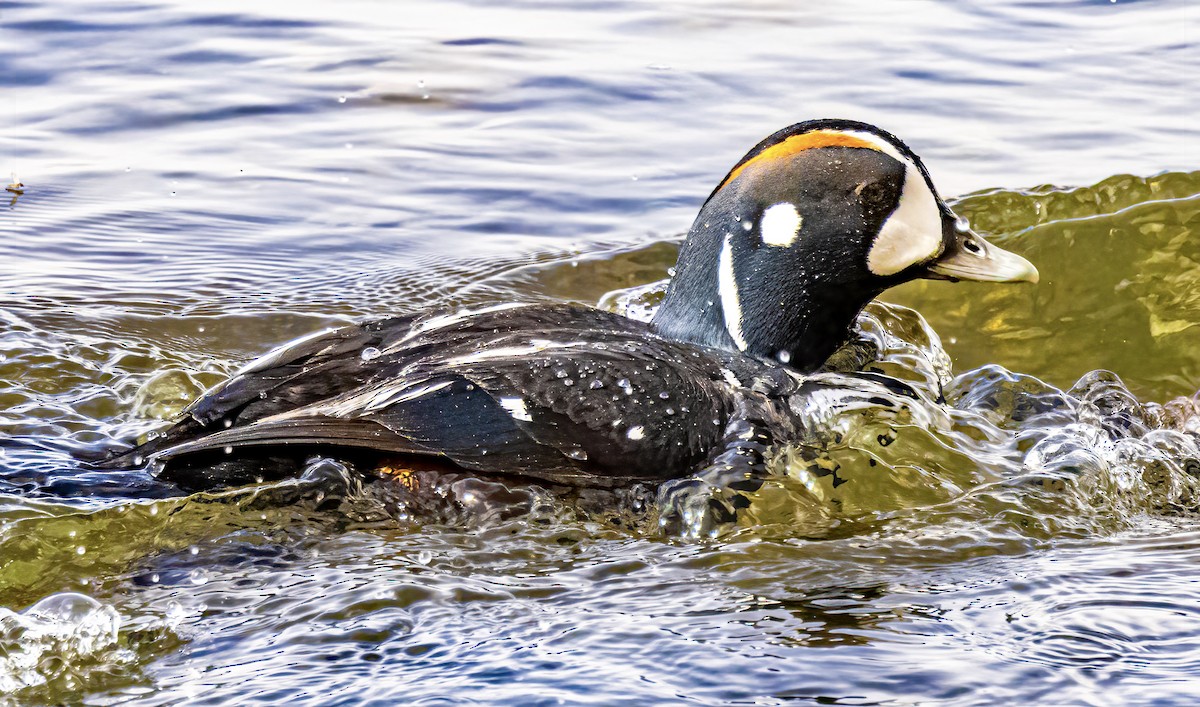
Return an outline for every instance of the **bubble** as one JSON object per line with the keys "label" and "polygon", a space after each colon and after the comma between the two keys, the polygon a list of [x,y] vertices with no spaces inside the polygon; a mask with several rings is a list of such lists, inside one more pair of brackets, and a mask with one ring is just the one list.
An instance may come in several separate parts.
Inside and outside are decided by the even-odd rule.
{"label": "bubble", "polygon": [[361,360],[365,362],[374,360],[378,358],[382,355],[382,351],[375,347],[366,347],[361,352],[360,356]]}

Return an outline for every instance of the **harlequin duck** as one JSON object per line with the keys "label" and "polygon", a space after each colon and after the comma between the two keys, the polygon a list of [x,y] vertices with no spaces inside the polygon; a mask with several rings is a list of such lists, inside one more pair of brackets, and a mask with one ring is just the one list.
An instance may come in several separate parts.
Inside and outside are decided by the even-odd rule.
{"label": "harlequin duck", "polygon": [[609,487],[692,476],[717,468],[728,483],[761,475],[764,452],[799,433],[786,402],[806,373],[817,368],[849,337],[854,318],[871,299],[892,286],[918,278],[1037,282],[1037,270],[1026,259],[986,243],[940,199],[921,160],[894,135],[863,122],[830,119],[797,123],[766,138],[737,163],[705,201],[687,236],[661,307],[648,323],[589,307],[567,304],[503,304],[475,311],[412,314],[320,332],[266,354],[192,404],[174,425],[148,441],[99,463],[107,469],[156,464],[160,477],[193,490],[294,473],[308,454],[399,459],[584,487]]}

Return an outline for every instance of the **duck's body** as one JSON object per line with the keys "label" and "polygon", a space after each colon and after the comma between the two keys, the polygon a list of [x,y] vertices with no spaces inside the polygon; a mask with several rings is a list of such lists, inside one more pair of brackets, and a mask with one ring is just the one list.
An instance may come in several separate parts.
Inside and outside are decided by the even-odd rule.
{"label": "duck's body", "polygon": [[579,486],[609,486],[682,477],[716,465],[736,476],[757,473],[767,446],[797,433],[785,399],[797,389],[799,373],[815,369],[847,339],[855,316],[869,300],[891,285],[921,277],[949,279],[1036,280],[1036,270],[1020,257],[991,247],[962,225],[938,197],[921,162],[896,138],[874,127],[849,121],[816,121],[793,126],[764,140],[735,167],[705,203],[689,234],[664,302],[650,324],[576,305],[502,305],[471,313],[428,313],[345,327],[294,342],[260,359],[194,403],[166,433],[103,463],[111,467],[160,462],[163,476],[192,489],[239,482],[266,460],[300,459],[314,451],[434,459],[472,471],[516,475]]}
{"label": "duck's body", "polygon": [[347,326],[294,342],[256,361],[189,407],[181,421],[161,436],[124,455],[124,462],[133,462],[131,455],[168,461],[162,475],[189,488],[212,487],[263,476],[261,452],[288,447],[292,457],[339,449],[393,456],[435,457],[468,470],[497,474],[511,474],[576,486],[613,486],[671,478],[696,467],[721,450],[730,425],[751,408],[781,431],[788,426],[783,397],[795,387],[795,379],[778,364],[664,338],[653,325],[594,308],[568,304],[499,306],[471,313],[432,313]]}

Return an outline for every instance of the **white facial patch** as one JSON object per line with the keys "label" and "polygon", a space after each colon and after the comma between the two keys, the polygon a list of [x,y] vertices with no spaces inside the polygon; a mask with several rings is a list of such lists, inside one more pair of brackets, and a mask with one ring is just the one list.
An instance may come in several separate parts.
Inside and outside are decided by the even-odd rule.
{"label": "white facial patch", "polygon": [[872,273],[882,276],[893,275],[915,264],[927,261],[938,255],[942,246],[942,216],[935,197],[921,173],[906,160],[905,180],[899,199],[898,206],[883,224],[868,253],[867,266]]}
{"label": "white facial patch", "polygon": [[847,134],[876,146],[878,150],[901,162],[905,168],[905,179],[897,208],[884,223],[868,254],[868,267],[872,273],[882,276],[895,274],[915,264],[929,260],[939,254],[942,246],[942,217],[936,199],[919,168],[891,142],[880,136],[865,131],[846,131]]}
{"label": "white facial patch", "polygon": [[746,351],[747,345],[742,330],[742,314],[734,269],[732,254],[732,233],[727,233],[719,257],[718,289],[727,331],[733,341],[739,350]]}
{"label": "white facial patch", "polygon": [[791,246],[796,241],[804,219],[792,203],[782,202],[771,206],[765,210],[760,220],[760,232],[763,243],[770,246],[783,247]]}

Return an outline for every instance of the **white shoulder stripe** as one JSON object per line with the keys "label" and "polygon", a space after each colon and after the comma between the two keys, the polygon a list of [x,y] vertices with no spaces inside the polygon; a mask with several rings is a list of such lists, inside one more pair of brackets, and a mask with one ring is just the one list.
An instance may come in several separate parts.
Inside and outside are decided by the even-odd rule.
{"label": "white shoulder stripe", "polygon": [[404,348],[406,343],[423,334],[450,327],[475,316],[531,306],[532,303],[504,303],[473,310],[463,310],[436,316],[416,322],[410,331],[403,337],[386,348],[382,353],[387,354],[394,353]]}

